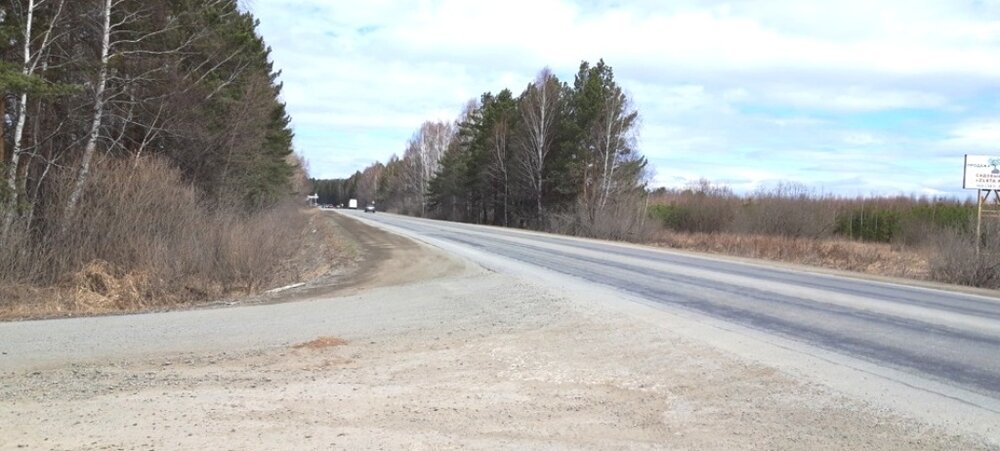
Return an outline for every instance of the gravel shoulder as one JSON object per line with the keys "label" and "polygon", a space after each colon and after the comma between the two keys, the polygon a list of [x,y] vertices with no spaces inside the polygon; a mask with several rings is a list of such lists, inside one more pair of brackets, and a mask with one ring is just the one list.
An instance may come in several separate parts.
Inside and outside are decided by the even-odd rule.
{"label": "gravel shoulder", "polygon": [[424,245],[347,221],[372,265],[350,286],[312,292],[313,298],[295,302],[144,315],[0,324],[0,449],[453,449],[457,448],[654,449],[997,449],[989,437],[959,436],[945,425],[922,423],[764,364],[750,362],[651,321],[641,321],[606,302],[593,302],[523,277],[487,270]]}

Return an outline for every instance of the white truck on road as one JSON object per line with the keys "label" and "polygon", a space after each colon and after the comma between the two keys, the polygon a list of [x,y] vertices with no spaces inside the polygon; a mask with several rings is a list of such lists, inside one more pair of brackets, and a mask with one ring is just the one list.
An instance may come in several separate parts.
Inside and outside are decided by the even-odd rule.
{"label": "white truck on road", "polygon": [[358,207],[358,203],[357,199],[349,199],[348,206],[348,208],[353,209],[357,209]]}

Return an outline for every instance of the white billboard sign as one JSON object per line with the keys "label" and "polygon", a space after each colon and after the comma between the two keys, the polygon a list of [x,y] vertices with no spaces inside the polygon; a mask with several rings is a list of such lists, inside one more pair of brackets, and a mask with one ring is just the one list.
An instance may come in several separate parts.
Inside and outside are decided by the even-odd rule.
{"label": "white billboard sign", "polygon": [[1000,190],[1000,156],[966,155],[964,173],[963,188],[968,189]]}

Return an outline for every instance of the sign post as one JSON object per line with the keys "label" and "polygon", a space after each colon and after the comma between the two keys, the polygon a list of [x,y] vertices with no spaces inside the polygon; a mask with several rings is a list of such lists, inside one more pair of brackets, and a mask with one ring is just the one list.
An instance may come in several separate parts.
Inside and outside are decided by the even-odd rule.
{"label": "sign post", "polygon": [[982,221],[984,213],[984,207],[989,206],[994,207],[985,212],[986,216],[995,216],[1000,217],[1000,156],[966,155],[963,182],[963,189],[977,189],[977,204],[976,245],[977,257],[980,251],[982,240]]}

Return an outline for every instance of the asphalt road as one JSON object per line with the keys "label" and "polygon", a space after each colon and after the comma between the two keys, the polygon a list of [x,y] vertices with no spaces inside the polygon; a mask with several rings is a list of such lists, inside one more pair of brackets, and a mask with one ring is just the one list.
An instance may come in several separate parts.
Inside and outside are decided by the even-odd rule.
{"label": "asphalt road", "polygon": [[1000,301],[994,298],[940,289],[934,289],[758,264],[686,254],[664,250],[489,227],[416,219],[393,215],[346,212],[412,237],[433,243],[446,243],[498,256],[601,285],[652,302],[721,320],[966,390],[1000,400]]}

